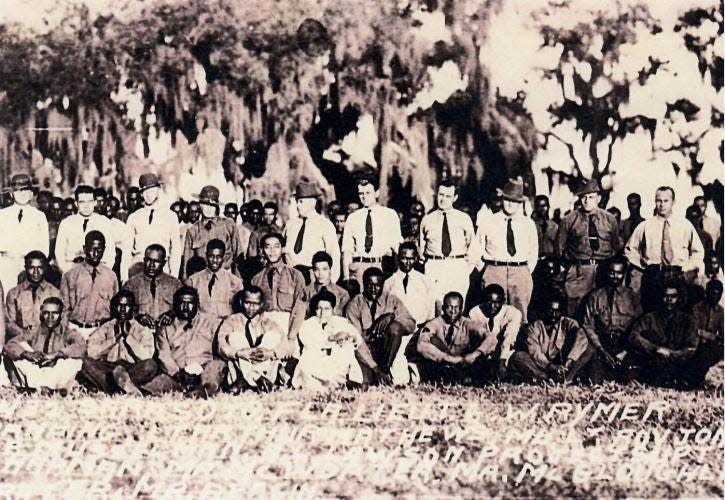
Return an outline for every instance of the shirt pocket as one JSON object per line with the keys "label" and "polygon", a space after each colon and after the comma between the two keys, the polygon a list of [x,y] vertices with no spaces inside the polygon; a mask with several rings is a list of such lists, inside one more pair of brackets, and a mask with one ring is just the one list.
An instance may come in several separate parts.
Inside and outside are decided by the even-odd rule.
{"label": "shirt pocket", "polygon": [[284,310],[291,311],[293,306],[294,298],[294,287],[289,284],[281,284],[277,291],[277,300],[279,308]]}

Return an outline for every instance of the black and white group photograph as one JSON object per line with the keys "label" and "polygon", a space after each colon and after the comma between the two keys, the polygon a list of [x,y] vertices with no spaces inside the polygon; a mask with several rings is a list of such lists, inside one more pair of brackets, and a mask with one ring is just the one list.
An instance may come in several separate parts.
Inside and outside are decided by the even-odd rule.
{"label": "black and white group photograph", "polygon": [[723,108],[723,3],[707,0],[0,0],[0,498],[724,498],[725,482],[723,282]]}

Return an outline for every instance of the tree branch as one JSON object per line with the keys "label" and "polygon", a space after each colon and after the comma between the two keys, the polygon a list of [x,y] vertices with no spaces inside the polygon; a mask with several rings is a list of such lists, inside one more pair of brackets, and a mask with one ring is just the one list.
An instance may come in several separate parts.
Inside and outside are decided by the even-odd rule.
{"label": "tree branch", "polygon": [[573,162],[575,170],[580,178],[584,177],[582,172],[578,161],[575,156],[573,146],[565,141],[556,134],[552,132],[547,132],[543,134],[547,140],[549,136],[554,138],[561,142],[561,143],[565,145]]}

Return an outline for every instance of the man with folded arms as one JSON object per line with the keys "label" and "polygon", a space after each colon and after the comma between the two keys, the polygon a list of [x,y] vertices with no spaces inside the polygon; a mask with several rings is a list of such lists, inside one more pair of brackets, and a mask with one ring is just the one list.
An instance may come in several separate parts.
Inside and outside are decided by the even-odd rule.
{"label": "man with folded arms", "polygon": [[607,282],[605,286],[595,290],[585,297],[583,304],[583,316],[582,325],[590,344],[596,352],[589,366],[589,377],[594,384],[605,380],[621,379],[626,376],[622,363],[626,354],[625,349],[626,333],[633,321],[641,315],[641,309],[638,294],[623,284],[627,268],[626,260],[621,257],[616,257],[607,262]]}
{"label": "man with folded arms", "polygon": [[437,203],[437,209],[424,216],[420,224],[419,248],[425,263],[425,274],[435,283],[435,298],[440,301],[446,292],[456,291],[466,298],[470,282],[469,277],[472,268],[467,261],[469,246],[475,235],[472,221],[469,215],[464,212],[453,207],[458,198],[457,186],[445,181],[438,186],[436,199]]}
{"label": "man with folded arms", "polygon": [[381,267],[384,256],[393,255],[402,241],[400,221],[396,212],[389,208],[382,206],[378,203],[379,193],[379,187],[375,178],[371,177],[361,177],[356,181],[358,194],[363,207],[356,210],[350,214],[346,220],[342,243],[342,253],[343,259],[342,273],[345,280],[353,278],[363,287],[362,277],[365,270],[372,267]]}
{"label": "man with folded arms", "polygon": [[655,195],[656,215],[638,225],[626,245],[625,254],[631,265],[631,288],[637,292],[641,292],[642,306],[645,311],[651,311],[657,308],[659,300],[658,291],[665,280],[685,278],[689,284],[694,283],[700,270],[704,267],[703,263],[705,254],[703,245],[693,225],[683,217],[673,216],[673,207],[675,200],[674,190],[668,186],[658,188]]}
{"label": "man with folded arms", "polygon": [[476,266],[483,270],[482,278],[484,286],[494,283],[501,285],[506,293],[506,303],[515,307],[522,313],[522,320],[526,323],[527,311],[533,288],[532,276],[538,261],[538,238],[535,224],[530,218],[523,215],[522,208],[525,199],[522,181],[511,180],[503,187],[503,209],[487,217],[485,224],[478,228],[473,244],[475,249],[470,252],[471,259],[477,260]]}
{"label": "man with folded arms", "polygon": [[522,315],[520,311],[512,306],[505,304],[505,292],[499,284],[489,284],[483,291],[483,300],[481,304],[473,308],[469,313],[469,318],[486,326],[489,334],[496,338],[496,344],[492,358],[495,362],[495,366],[491,365],[492,370],[489,375],[501,379],[505,378],[510,358],[513,353],[521,325]]}
{"label": "man with folded arms", "polygon": [[404,352],[401,347],[404,337],[413,333],[416,327],[416,323],[403,303],[395,296],[383,291],[384,277],[381,269],[375,267],[366,269],[363,275],[363,293],[352,298],[345,309],[345,316],[362,335],[364,341],[358,348],[358,358],[361,363],[365,383],[392,384],[406,384],[410,382],[410,374]]}
{"label": "man with folded arms", "polygon": [[143,325],[133,319],[135,300],[133,294],[126,290],[121,290],[111,300],[111,308],[112,320],[103,324],[90,335],[87,344],[87,356],[83,359],[82,379],[89,387],[110,394],[119,392],[130,394],[140,395],[139,386],[152,380],[157,372],[157,365],[153,358],[155,353],[154,329]]}
{"label": "man with folded arms", "polygon": [[45,299],[41,307],[40,324],[31,331],[26,331],[10,340],[4,347],[5,360],[11,381],[16,387],[25,389],[66,390],[75,385],[75,379],[82,366],[82,359],[86,352],[86,343],[82,336],[71,327],[69,328],[63,320],[63,303],[58,297],[50,297]]}
{"label": "man with folded arms", "polygon": [[520,377],[527,381],[538,382],[552,381],[557,382],[572,382],[591,359],[594,351],[589,346],[586,335],[575,319],[563,316],[566,301],[565,297],[553,293],[545,300],[541,319],[527,326],[526,334],[526,351],[515,351],[509,362],[509,368],[514,379]]}
{"label": "man with folded arms", "polygon": [[118,292],[118,282],[116,276],[111,269],[101,263],[101,259],[106,249],[106,241],[104,236],[101,232],[93,230],[86,234],[84,247],[85,259],[63,275],[61,282],[61,294],[69,321],[86,340],[94,330],[104,322],[110,318],[110,300]]}
{"label": "man with folded arms", "polygon": [[60,291],[45,280],[48,263],[44,254],[38,250],[34,250],[25,255],[25,271],[26,279],[8,292],[6,303],[6,326],[8,339],[34,329],[40,324],[40,308],[47,297],[61,297]]}
{"label": "man with folded arms", "polygon": [[218,332],[218,348],[221,355],[227,362],[227,381],[230,386],[245,389],[270,390],[277,381],[280,366],[277,350],[285,339],[285,334],[275,322],[269,319],[264,311],[264,298],[262,290],[253,285],[234,296],[235,310],[239,312],[230,316],[223,321]]}
{"label": "man with folded arms", "polygon": [[221,319],[232,314],[232,297],[243,288],[242,280],[223,267],[225,251],[225,244],[221,240],[213,239],[207,243],[206,254],[206,269],[192,275],[186,280],[187,284],[196,289],[199,295],[199,310],[204,313],[210,313]]}
{"label": "man with folded arms", "polygon": [[567,270],[565,282],[565,289],[568,300],[567,313],[573,317],[576,313],[581,299],[595,287],[595,278],[599,264],[615,255],[622,247],[618,223],[614,215],[599,207],[601,199],[601,188],[596,180],[591,180],[576,193],[582,206],[571,212],[562,219],[558,229],[555,250]]}
{"label": "man with folded arms", "polygon": [[163,271],[166,261],[166,253],[164,247],[158,244],[151,244],[145,251],[143,263],[143,273],[138,274],[130,279],[123,285],[123,289],[131,292],[135,296],[136,312],[136,320],[144,326],[154,329],[158,326],[170,324],[172,314],[174,293],[182,286],[181,281]]}
{"label": "man with folded arms", "polygon": [[183,249],[180,237],[180,229],[177,215],[170,209],[160,205],[159,198],[161,183],[157,175],[153,173],[145,173],[139,177],[139,190],[143,199],[143,206],[129,215],[126,224],[132,235],[131,248],[131,257],[127,262],[132,267],[128,275],[133,276],[141,272],[144,253],[150,244],[162,245],[166,253],[165,271],[172,276],[178,276]]}
{"label": "man with folded arms", "polygon": [[199,312],[199,301],[197,292],[193,287],[183,286],[174,295],[174,309],[173,320],[170,325],[160,327],[157,334],[158,360],[162,372],[142,388],[153,394],[173,391],[186,392],[188,396],[207,397],[217,393],[223,378],[225,362],[214,357],[213,350],[214,337],[219,325],[219,320],[215,315]]}
{"label": "man with folded arms", "polygon": [[315,184],[304,182],[298,184],[295,191],[295,198],[296,206],[299,217],[288,221],[284,231],[286,242],[285,253],[287,257],[288,263],[302,272],[308,285],[311,279],[312,258],[316,252],[323,251],[330,255],[333,261],[332,276],[332,281],[336,282],[340,275],[340,251],[334,226],[330,220],[316,211],[317,200],[321,195]]}

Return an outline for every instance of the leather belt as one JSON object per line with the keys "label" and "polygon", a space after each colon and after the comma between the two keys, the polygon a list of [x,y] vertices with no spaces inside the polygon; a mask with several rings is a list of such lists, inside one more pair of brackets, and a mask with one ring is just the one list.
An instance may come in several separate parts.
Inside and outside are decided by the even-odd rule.
{"label": "leather belt", "polygon": [[498,261],[492,260],[482,259],[484,263],[488,265],[499,266],[513,267],[524,266],[528,264],[529,263],[525,261],[521,262],[514,262]]}
{"label": "leather belt", "polygon": [[361,257],[357,256],[359,257],[354,257],[352,258],[352,262],[373,263],[383,262],[382,261],[382,257]]}
{"label": "leather belt", "polygon": [[437,260],[456,259],[460,259],[467,258],[465,254],[454,255],[444,256],[436,256],[427,254],[423,254],[426,259]]}
{"label": "leather belt", "polygon": [[73,320],[69,320],[69,322],[81,328],[96,328],[100,326],[108,320],[103,320],[92,323],[84,323]]}

